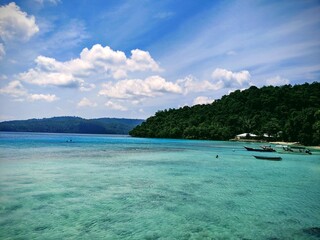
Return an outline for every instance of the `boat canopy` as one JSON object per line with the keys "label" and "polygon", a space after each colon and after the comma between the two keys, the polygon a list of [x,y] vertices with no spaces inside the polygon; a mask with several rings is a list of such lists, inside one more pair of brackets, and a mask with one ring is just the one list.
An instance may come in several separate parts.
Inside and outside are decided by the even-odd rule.
{"label": "boat canopy", "polygon": [[251,137],[259,137],[257,135],[250,133],[243,133],[235,136],[238,138],[242,138]]}

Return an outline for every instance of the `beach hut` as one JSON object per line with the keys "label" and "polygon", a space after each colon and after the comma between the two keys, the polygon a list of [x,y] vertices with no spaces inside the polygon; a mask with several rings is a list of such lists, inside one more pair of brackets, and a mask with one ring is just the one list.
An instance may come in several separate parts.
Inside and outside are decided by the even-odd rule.
{"label": "beach hut", "polygon": [[254,138],[259,137],[257,135],[250,133],[244,133],[236,135],[236,137],[235,138],[239,140],[240,139]]}

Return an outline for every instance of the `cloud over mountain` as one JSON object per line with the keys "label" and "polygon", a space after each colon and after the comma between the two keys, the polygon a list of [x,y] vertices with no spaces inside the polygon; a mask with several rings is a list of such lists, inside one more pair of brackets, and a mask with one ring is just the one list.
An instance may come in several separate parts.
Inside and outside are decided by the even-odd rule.
{"label": "cloud over mountain", "polygon": [[159,76],[151,76],[145,79],[132,79],[122,80],[115,83],[109,82],[103,84],[103,89],[98,94],[104,96],[111,98],[122,99],[136,99],[141,98],[161,96],[165,93],[172,93],[177,94],[182,93],[182,88],[177,84],[167,81],[163,78]]}
{"label": "cloud over mountain", "polygon": [[0,94],[8,95],[14,98],[15,101],[22,101],[20,102],[27,101],[33,102],[36,101],[41,101],[51,102],[55,101],[59,99],[56,95],[52,94],[35,94],[29,93],[27,89],[23,86],[21,82],[17,80],[15,80],[10,82],[9,81],[8,85],[0,89]]}
{"label": "cloud over mountain", "polygon": [[251,76],[248,70],[243,70],[239,72],[233,72],[225,69],[217,68],[212,73],[212,77],[215,82],[215,85],[219,88],[239,88],[246,87],[250,85]]}

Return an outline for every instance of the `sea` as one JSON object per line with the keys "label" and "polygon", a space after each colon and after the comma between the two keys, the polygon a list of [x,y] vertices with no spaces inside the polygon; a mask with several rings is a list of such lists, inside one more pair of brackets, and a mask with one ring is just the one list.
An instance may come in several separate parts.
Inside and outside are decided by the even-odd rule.
{"label": "sea", "polygon": [[[186,239],[263,239],[267,240],[286,239],[320,239],[320,151],[310,155],[267,153],[254,153],[245,150],[243,146],[259,147],[259,143],[242,143],[238,142],[137,138],[128,136],[31,133],[18,133],[0,132],[0,239]],[[257,160],[253,155],[282,156],[282,161]]]}

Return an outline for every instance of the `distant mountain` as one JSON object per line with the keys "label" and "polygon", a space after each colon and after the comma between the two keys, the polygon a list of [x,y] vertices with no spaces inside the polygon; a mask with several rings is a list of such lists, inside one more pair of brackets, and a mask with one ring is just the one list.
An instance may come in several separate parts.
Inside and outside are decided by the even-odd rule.
{"label": "distant mountain", "polygon": [[97,134],[127,134],[135,127],[143,122],[145,120],[137,119],[111,118],[85,119],[78,117],[55,117],[51,118],[22,120],[0,122],[0,131],[21,132],[39,132],[62,133],[74,133]]}

